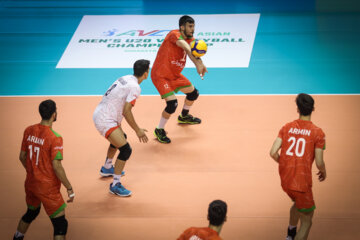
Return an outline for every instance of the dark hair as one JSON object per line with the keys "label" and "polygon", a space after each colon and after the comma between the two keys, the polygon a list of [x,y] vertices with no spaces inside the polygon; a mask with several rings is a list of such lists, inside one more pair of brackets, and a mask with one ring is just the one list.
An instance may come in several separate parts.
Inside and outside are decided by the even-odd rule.
{"label": "dark hair", "polygon": [[296,99],[296,103],[301,115],[306,116],[310,115],[314,109],[314,100],[310,95],[303,93],[301,93],[297,95]]}
{"label": "dark hair", "polygon": [[49,99],[40,103],[39,108],[39,112],[42,118],[42,120],[49,120],[51,118],[52,114],[56,112],[56,104],[53,100]]}
{"label": "dark hair", "polygon": [[141,59],[139,60],[137,60],[134,64],[133,68],[134,72],[134,76],[139,77],[141,77],[145,72],[149,70],[150,62],[149,60]]}
{"label": "dark hair", "polygon": [[225,220],[225,219],[227,212],[227,205],[224,201],[220,200],[215,200],[209,204],[208,213],[208,217],[211,225],[218,226],[220,226]]}
{"label": "dark hair", "polygon": [[195,23],[194,19],[191,17],[187,15],[182,16],[179,20],[179,29],[182,25],[183,27],[187,22],[190,23]]}

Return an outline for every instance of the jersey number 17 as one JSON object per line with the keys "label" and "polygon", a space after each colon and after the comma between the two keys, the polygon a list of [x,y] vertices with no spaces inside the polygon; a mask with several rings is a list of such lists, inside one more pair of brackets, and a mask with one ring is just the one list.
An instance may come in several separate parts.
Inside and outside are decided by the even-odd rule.
{"label": "jersey number 17", "polygon": [[33,153],[34,150],[34,154],[36,154],[36,163],[34,164],[38,165],[39,158],[40,148],[35,146],[34,149],[33,151],[33,146],[34,145],[30,145],[28,146],[29,150],[30,156],[29,156],[31,161],[32,161]]}

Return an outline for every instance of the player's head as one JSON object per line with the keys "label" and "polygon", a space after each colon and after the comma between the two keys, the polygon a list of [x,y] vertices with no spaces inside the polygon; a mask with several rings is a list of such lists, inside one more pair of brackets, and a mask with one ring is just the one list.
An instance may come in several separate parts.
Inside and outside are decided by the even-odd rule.
{"label": "player's head", "polygon": [[148,76],[149,72],[150,61],[149,60],[141,59],[135,62],[133,67],[134,75],[135,76],[139,78],[143,77],[145,80]]}
{"label": "player's head", "polygon": [[179,28],[181,32],[182,33],[188,38],[192,38],[193,36],[194,31],[195,27],[195,22],[193,18],[187,15],[183,15],[179,20]]}
{"label": "player's head", "polygon": [[310,95],[303,93],[299,93],[296,98],[296,102],[300,115],[304,116],[308,116],[311,115],[311,114],[314,109],[314,100]]}
{"label": "player's head", "polygon": [[57,115],[56,108],[56,104],[53,100],[49,99],[40,103],[39,108],[39,112],[41,116],[42,120],[49,120],[52,118],[53,121],[56,121]]}
{"label": "player's head", "polygon": [[226,220],[227,209],[227,205],[224,201],[220,200],[215,200],[209,204],[208,213],[208,219],[210,223],[210,225],[217,226],[221,226]]}

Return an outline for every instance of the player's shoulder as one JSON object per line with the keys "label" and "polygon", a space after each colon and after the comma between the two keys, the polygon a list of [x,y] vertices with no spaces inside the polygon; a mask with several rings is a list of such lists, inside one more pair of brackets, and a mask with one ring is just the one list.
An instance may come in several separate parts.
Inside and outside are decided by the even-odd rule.
{"label": "player's shoulder", "polygon": [[324,132],[321,127],[318,126],[312,122],[311,121],[311,126],[312,130],[319,134],[324,134]]}
{"label": "player's shoulder", "polygon": [[288,122],[284,124],[282,128],[291,128],[295,126],[296,124],[296,120],[295,120]]}
{"label": "player's shoulder", "polygon": [[179,39],[183,39],[181,34],[179,30],[177,29],[173,30],[171,30],[167,35],[168,39],[169,37]]}
{"label": "player's shoulder", "polygon": [[55,138],[62,138],[62,136],[57,132],[51,128],[49,128],[50,132],[49,130],[50,136],[51,136]]}
{"label": "player's shoulder", "polygon": [[25,128],[24,133],[28,133],[35,130],[37,127],[38,129],[39,124],[34,124],[32,125],[31,125]]}

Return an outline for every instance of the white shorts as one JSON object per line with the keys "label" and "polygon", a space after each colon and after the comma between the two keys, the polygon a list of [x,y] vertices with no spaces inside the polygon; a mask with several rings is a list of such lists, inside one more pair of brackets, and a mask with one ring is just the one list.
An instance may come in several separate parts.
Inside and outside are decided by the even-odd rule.
{"label": "white shorts", "polygon": [[93,115],[93,120],[96,128],[99,132],[100,134],[106,138],[108,138],[111,133],[116,129],[120,126],[119,125],[117,121],[107,118],[102,112],[97,109],[96,109]]}

